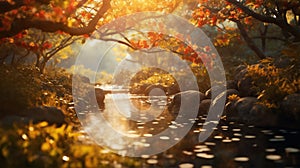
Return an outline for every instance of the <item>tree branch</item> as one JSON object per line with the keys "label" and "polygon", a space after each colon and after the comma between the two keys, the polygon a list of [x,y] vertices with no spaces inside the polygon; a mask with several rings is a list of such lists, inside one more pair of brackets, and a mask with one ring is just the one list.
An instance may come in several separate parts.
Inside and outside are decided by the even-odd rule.
{"label": "tree branch", "polygon": [[6,31],[0,31],[0,39],[2,38],[14,36],[20,32],[29,28],[34,28],[39,29],[45,32],[51,32],[62,31],[71,35],[71,36],[78,35],[88,34],[93,32],[100,18],[102,18],[105,13],[110,9],[110,0],[103,0],[103,4],[101,8],[99,9],[97,13],[88,24],[87,26],[79,27],[79,28],[67,26],[65,23],[60,23],[52,21],[33,19],[35,20],[29,19],[17,19],[13,22],[10,30]]}
{"label": "tree branch", "polygon": [[[239,8],[248,15],[260,21],[267,23],[272,23],[280,27],[282,30],[291,34],[295,37],[295,41],[300,41],[300,30],[298,27],[294,27],[287,23],[284,19],[285,16],[282,16],[282,14],[279,18],[275,18],[267,16],[257,13],[249,8],[239,1],[235,0],[225,0],[228,2],[234,5]],[[283,13],[282,13],[283,15],[285,14]]]}
{"label": "tree branch", "polygon": [[249,47],[250,48],[251,48],[260,59],[262,59],[266,58],[266,57],[262,51],[256,46],[254,42],[249,36],[245,29],[243,24],[238,20],[233,21],[237,24],[237,26],[239,29],[242,36]]}
{"label": "tree branch", "polygon": [[225,0],[230,3],[231,3],[239,8],[248,15],[252,16],[254,18],[263,22],[270,23],[278,24],[279,21],[275,18],[267,16],[265,16],[255,12],[247,7],[243,4],[236,0]]}

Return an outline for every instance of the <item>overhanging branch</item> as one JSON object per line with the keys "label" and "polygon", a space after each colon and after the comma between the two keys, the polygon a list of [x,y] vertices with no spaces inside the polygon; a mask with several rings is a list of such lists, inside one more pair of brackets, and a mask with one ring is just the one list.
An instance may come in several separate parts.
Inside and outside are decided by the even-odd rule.
{"label": "overhanging branch", "polygon": [[105,13],[110,9],[110,0],[103,0],[103,4],[101,8],[99,9],[97,13],[88,24],[87,26],[79,27],[70,27],[64,23],[57,22],[44,20],[32,19],[27,19],[29,18],[23,19],[17,19],[13,22],[10,30],[4,31],[0,31],[0,39],[2,38],[14,36],[20,32],[29,28],[34,28],[39,29],[45,32],[51,32],[62,31],[69,34],[73,36],[87,34],[91,33],[94,31],[97,24],[100,18],[102,18]]}

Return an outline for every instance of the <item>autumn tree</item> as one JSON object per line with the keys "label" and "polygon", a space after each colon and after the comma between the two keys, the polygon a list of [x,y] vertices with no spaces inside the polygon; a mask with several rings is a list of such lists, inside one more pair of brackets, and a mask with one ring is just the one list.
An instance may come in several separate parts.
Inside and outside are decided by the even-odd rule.
{"label": "autumn tree", "polygon": [[[265,53],[266,43],[267,40],[278,40],[288,42],[299,41],[300,39],[299,17],[300,13],[300,2],[297,0],[268,0],[264,1],[260,0],[245,0],[241,1],[235,0],[201,0],[197,1],[192,15],[193,21],[197,26],[201,27],[205,25],[215,26],[220,33],[216,41],[221,45],[225,45],[229,43],[231,39],[241,36],[247,44],[251,50],[253,50],[256,54],[261,59],[266,57]],[[277,26],[282,32],[280,36],[270,36],[270,26]],[[249,32],[254,30],[258,32],[260,36],[252,37]],[[254,41],[254,39],[261,39],[261,48]],[[237,34],[235,29],[239,29],[239,34]]]}
{"label": "autumn tree", "polygon": [[[99,27],[121,16],[143,11],[150,11],[173,12],[183,0],[169,1],[162,1],[156,0],[152,1],[134,0],[130,1],[124,0],[80,0],[82,1],[72,0],[59,1],[53,0],[5,0],[0,2],[0,40],[1,44],[12,45],[23,48],[25,50],[21,57],[26,57],[33,54],[36,58],[36,67],[43,70],[47,62],[57,53],[74,42],[79,39],[88,37]],[[4,60],[9,54],[0,57]],[[122,25],[118,26],[122,29]]]}

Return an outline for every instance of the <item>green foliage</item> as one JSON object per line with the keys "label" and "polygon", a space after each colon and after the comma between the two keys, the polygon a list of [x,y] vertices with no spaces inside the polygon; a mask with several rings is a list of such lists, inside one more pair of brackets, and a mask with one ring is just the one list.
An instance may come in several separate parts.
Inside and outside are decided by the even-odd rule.
{"label": "green foliage", "polygon": [[[274,108],[278,108],[280,103],[283,99],[283,98],[289,94],[295,93],[300,91],[300,76],[299,69],[300,67],[299,60],[295,58],[294,59],[288,58],[284,56],[280,56],[282,60],[284,58],[290,62],[284,66],[279,62],[274,59],[269,58],[260,61],[260,64],[251,65],[247,67],[248,73],[246,74],[253,79],[253,84],[258,93],[258,97],[260,101],[269,107]],[[290,54],[286,56],[291,56]]]}
{"label": "green foliage", "polygon": [[8,130],[0,128],[0,149],[1,147],[0,155],[1,165],[4,167],[77,167],[75,168],[84,167],[114,167],[118,165],[124,167],[141,167],[140,163],[133,159],[118,156],[118,155],[110,153],[107,149],[104,149],[97,145],[90,144],[85,144],[79,140],[85,137],[85,135],[77,131],[71,126],[62,125],[61,127],[57,128],[54,126],[48,126],[47,122],[42,122],[35,125],[31,124],[25,127],[16,127]]}

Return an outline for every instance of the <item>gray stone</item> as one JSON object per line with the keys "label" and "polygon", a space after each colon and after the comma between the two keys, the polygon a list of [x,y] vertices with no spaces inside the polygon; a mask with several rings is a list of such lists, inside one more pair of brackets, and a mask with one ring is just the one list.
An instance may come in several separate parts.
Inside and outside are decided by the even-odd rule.
{"label": "gray stone", "polygon": [[249,116],[246,121],[250,124],[252,124],[258,126],[267,127],[271,127],[278,126],[278,115],[269,109],[265,106],[261,104],[254,104],[249,113]]}
{"label": "gray stone", "polygon": [[104,101],[105,99],[105,94],[104,90],[100,89],[101,88],[96,88],[95,90],[96,98],[98,105],[100,109],[104,109],[105,105]]}
{"label": "gray stone", "polygon": [[287,57],[280,57],[276,59],[275,59],[274,63],[276,67],[281,68],[287,68],[287,67],[292,65],[292,63],[291,59],[290,59]]}
{"label": "gray stone", "polygon": [[40,106],[41,107],[37,107],[26,110],[23,112],[22,112],[20,116],[23,117],[27,118],[33,122],[34,123],[36,123],[44,121],[48,122],[50,124],[54,124],[61,125],[65,123],[65,116],[61,110],[56,107]]}
{"label": "gray stone", "polygon": [[227,102],[225,106],[225,114],[228,120],[238,120],[239,118],[239,116],[235,108],[234,103],[235,102]]}
{"label": "gray stone", "polygon": [[211,104],[211,99],[206,99],[202,101],[201,101],[199,109],[199,113],[200,115],[207,114]]}
{"label": "gray stone", "polygon": [[171,86],[166,89],[167,91],[167,95],[172,95],[176,94],[180,92],[180,88],[176,85],[175,84]]}
{"label": "gray stone", "polygon": [[14,124],[29,124],[30,122],[30,120],[28,118],[15,115],[9,115],[11,116],[6,116],[0,120],[0,125],[3,126],[10,126],[10,127]]}
{"label": "gray stone", "polygon": [[72,77],[75,78],[79,81],[85,83],[90,84],[90,79],[88,77],[78,74],[76,74]]}
{"label": "gray stone", "polygon": [[234,80],[229,80],[227,81],[226,82],[226,88],[229,89],[237,89],[237,82]]}
{"label": "gray stone", "polygon": [[[178,113],[181,106],[182,97],[184,100],[182,101],[186,102],[190,102],[186,104],[185,105],[185,106],[181,108],[188,109],[196,105],[200,106],[200,103],[204,98],[205,97],[203,93],[199,92],[200,91],[188,90],[190,91],[186,91],[178,93],[174,95],[173,99],[168,108],[170,112],[175,113],[175,114]],[[197,95],[199,98],[199,102],[195,102]]]}
{"label": "gray stone", "polygon": [[240,92],[240,96],[243,97],[250,97],[257,96],[257,92],[254,87],[253,82],[253,81],[250,77],[246,76],[242,78],[238,81],[238,91]]}
{"label": "gray stone", "polygon": [[213,98],[212,97],[212,91],[214,91],[216,96],[217,96],[223,92],[225,92],[223,91],[227,89],[223,86],[219,85],[216,85],[212,87],[205,92],[205,98],[208,99],[215,99]]}
{"label": "gray stone", "polygon": [[241,66],[238,66],[235,72],[235,74],[234,79],[236,83],[246,76],[246,75],[248,71],[247,70],[247,66],[243,65],[239,65]]}
{"label": "gray stone", "polygon": [[237,112],[239,116],[239,118],[246,121],[249,116],[250,111],[254,105],[257,101],[257,98],[255,97],[245,97],[240,99],[234,104],[236,105],[234,105]]}
{"label": "gray stone", "polygon": [[151,91],[156,90],[154,89],[158,89],[164,92],[165,94],[167,89],[163,86],[158,84],[159,85],[151,85],[147,87],[144,91],[144,95],[147,96],[149,96]]}
{"label": "gray stone", "polygon": [[296,121],[300,121],[300,94],[296,93],[294,94],[292,94],[285,97],[281,103],[280,109],[281,109],[283,114],[289,115],[290,117],[295,119]]}

